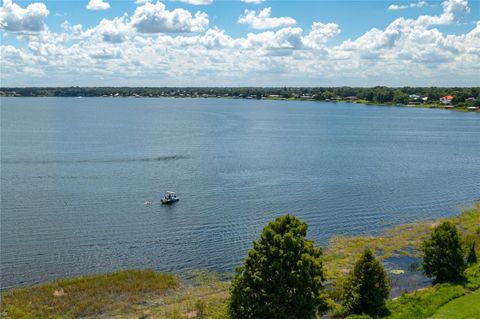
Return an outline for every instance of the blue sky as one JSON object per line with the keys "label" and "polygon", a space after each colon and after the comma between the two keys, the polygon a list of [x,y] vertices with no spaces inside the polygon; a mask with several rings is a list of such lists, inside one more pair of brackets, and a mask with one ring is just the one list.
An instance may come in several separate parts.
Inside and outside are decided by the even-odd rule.
{"label": "blue sky", "polygon": [[390,85],[395,86],[479,86],[480,56],[480,2],[461,0],[431,1],[321,1],[217,0],[149,1],[143,0],[21,1],[4,0],[0,12],[0,25],[2,57],[1,86],[97,85],[166,86],[327,86],[349,85],[356,86]]}

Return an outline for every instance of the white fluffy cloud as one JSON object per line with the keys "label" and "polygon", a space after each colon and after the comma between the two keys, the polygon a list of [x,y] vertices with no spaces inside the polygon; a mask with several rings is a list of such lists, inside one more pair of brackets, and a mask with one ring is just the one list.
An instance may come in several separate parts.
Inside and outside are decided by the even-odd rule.
{"label": "white fluffy cloud", "polygon": [[424,1],[421,0],[415,3],[411,3],[403,5],[391,4],[388,8],[388,10],[393,10],[391,11],[398,10],[413,8],[420,8],[424,7],[427,3]]}
{"label": "white fluffy cloud", "polygon": [[148,2],[141,6],[137,7],[131,19],[132,26],[140,33],[149,33],[172,32],[184,33],[199,32],[203,32],[208,26],[209,22],[208,15],[203,12],[198,12],[193,16],[188,10],[177,8],[171,11],[167,10],[164,4],[158,1],[154,4]]}
{"label": "white fluffy cloud", "polygon": [[320,22],[314,22],[311,31],[308,35],[303,38],[303,41],[307,47],[313,48],[317,49],[325,46],[325,44],[329,39],[333,38],[338,35],[341,31],[338,25],[334,23],[329,23],[325,24]]}
{"label": "white fluffy cloud", "polygon": [[93,29],[89,30],[90,34],[96,33],[101,36],[104,42],[116,43],[120,43],[126,41],[127,37],[131,32],[130,28],[126,22],[127,16],[119,17],[110,20],[106,19],[102,19],[98,26]]}
{"label": "white fluffy cloud", "polygon": [[102,1],[104,0],[90,0],[86,7],[87,9],[92,10],[105,10],[110,8],[110,4],[107,2]]}
{"label": "white fluffy cloud", "polygon": [[241,2],[253,4],[260,4],[266,1],[264,0],[241,0]]}
{"label": "white fluffy cloud", "polygon": [[49,12],[44,3],[34,3],[30,4],[25,8],[23,8],[14,3],[10,0],[4,0],[3,5],[0,9],[0,29],[11,32],[36,32],[44,30],[46,28],[45,23],[45,18],[48,16]]}
{"label": "white fluffy cloud", "polygon": [[[457,22],[469,11],[468,3],[463,0],[448,0],[443,2],[443,12],[438,16],[421,16],[416,19],[399,18],[394,21],[383,30],[373,28],[355,40],[348,40],[341,44],[339,48],[361,59],[376,61],[390,61],[427,66],[452,63],[456,61],[460,63],[467,59],[480,60],[480,50],[475,54],[468,53],[462,46],[466,39],[458,36],[450,35],[446,36],[437,29],[431,26],[450,24]],[[470,42],[470,47],[479,46],[478,37],[475,45],[475,41]]]}
{"label": "white fluffy cloud", "polygon": [[458,22],[470,11],[467,0],[447,0],[442,3],[443,11],[440,16],[420,16],[416,21],[417,23],[425,26],[434,25],[443,25]]}
{"label": "white fluffy cloud", "polygon": [[238,18],[238,23],[243,24],[248,24],[251,28],[256,29],[269,29],[281,27],[290,26],[296,24],[296,20],[290,17],[271,17],[271,7],[261,9],[258,13],[254,10],[250,10],[246,9],[243,15]]}
{"label": "white fluffy cloud", "polygon": [[107,83],[114,85],[190,86],[201,85],[378,85],[478,85],[480,58],[480,21],[469,32],[459,35],[445,33],[436,28],[437,24],[453,24],[461,21],[469,10],[466,0],[448,0],[443,3],[442,13],[435,16],[420,16],[415,19],[398,18],[384,28],[374,28],[360,36],[339,43],[332,41],[342,31],[336,23],[314,22],[308,30],[289,25],[273,30],[252,32],[244,36],[234,37],[218,27],[210,27],[206,13],[192,13],[184,9],[167,10],[164,4],[147,2],[139,6],[131,16],[126,14],[112,19],[103,19],[95,26],[85,29],[80,25],[62,24],[63,31],[55,33],[44,27],[35,32],[18,33],[18,28],[9,30],[2,25],[3,33],[14,32],[20,40],[27,43],[26,47],[1,46],[2,71],[2,84],[8,86],[25,85],[100,85]]}

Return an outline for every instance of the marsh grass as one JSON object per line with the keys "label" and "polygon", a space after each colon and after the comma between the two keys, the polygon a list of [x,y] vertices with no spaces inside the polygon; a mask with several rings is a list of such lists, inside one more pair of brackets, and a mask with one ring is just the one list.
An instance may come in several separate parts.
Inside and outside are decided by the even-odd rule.
{"label": "marsh grass", "polygon": [[2,312],[6,313],[6,318],[75,318],[93,316],[112,311],[130,311],[138,304],[149,298],[166,294],[171,289],[178,288],[179,282],[173,275],[160,273],[150,270],[128,270],[109,274],[89,276],[60,280],[49,283],[27,288],[14,289],[2,295],[1,306]]}
{"label": "marsh grass", "polygon": [[148,309],[149,314],[149,318],[171,319],[198,318],[223,319],[227,317],[226,301],[229,295],[230,282],[226,280],[218,274],[207,270],[195,270],[181,275],[186,283],[173,293],[164,297],[162,303]]}
{"label": "marsh grass", "polygon": [[445,220],[449,220],[458,226],[464,237],[468,237],[469,241],[474,240],[480,240],[480,201],[471,208],[464,211],[458,216],[437,221],[421,221],[414,223],[401,225],[388,229],[381,236],[336,236],[331,239],[325,253],[325,260],[328,278],[335,280],[342,277],[349,272],[358,256],[366,249],[370,249],[376,253],[378,258],[384,260],[394,256],[404,256],[421,257],[421,245],[423,241],[429,237],[434,226]]}

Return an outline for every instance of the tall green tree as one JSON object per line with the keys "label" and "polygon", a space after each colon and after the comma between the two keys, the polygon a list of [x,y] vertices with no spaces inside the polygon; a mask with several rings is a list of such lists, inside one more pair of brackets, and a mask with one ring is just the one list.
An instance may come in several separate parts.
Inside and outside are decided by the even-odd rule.
{"label": "tall green tree", "polygon": [[322,250],[314,246],[313,241],[305,239],[307,231],[307,225],[292,215],[286,215],[271,222],[264,228],[258,240],[253,242],[253,249],[249,251],[243,266],[238,268],[232,282],[231,295],[228,308],[230,317],[234,319],[314,319],[318,313],[326,310],[326,304],[323,295],[324,266],[321,259]]}
{"label": "tall green tree", "polygon": [[435,282],[445,282],[460,279],[466,267],[464,260],[464,252],[459,233],[456,227],[453,223],[447,221],[442,223],[434,229],[430,238],[423,243],[422,248],[424,256],[422,266],[425,274],[429,277],[435,277]]}
{"label": "tall green tree", "polygon": [[374,317],[382,316],[388,312],[385,304],[390,292],[390,286],[388,277],[382,265],[375,257],[371,250],[365,250],[355,264],[353,269],[346,281],[343,288],[342,303],[346,313],[350,314],[367,315]]}

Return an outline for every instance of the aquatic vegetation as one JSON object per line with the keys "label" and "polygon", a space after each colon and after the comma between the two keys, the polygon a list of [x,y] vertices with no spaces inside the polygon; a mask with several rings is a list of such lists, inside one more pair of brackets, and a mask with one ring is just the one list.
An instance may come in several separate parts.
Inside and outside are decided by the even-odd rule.
{"label": "aquatic vegetation", "polygon": [[401,225],[388,229],[381,236],[336,236],[331,239],[325,251],[325,257],[327,276],[332,279],[336,279],[344,276],[351,268],[356,258],[366,249],[370,249],[375,252],[378,258],[385,260],[393,256],[406,256],[421,257],[421,245],[430,235],[434,227],[442,221],[450,221],[457,226],[464,237],[468,236],[474,240],[480,240],[480,203],[476,203],[473,207],[467,209],[457,216],[436,221],[420,221],[416,223]]}

